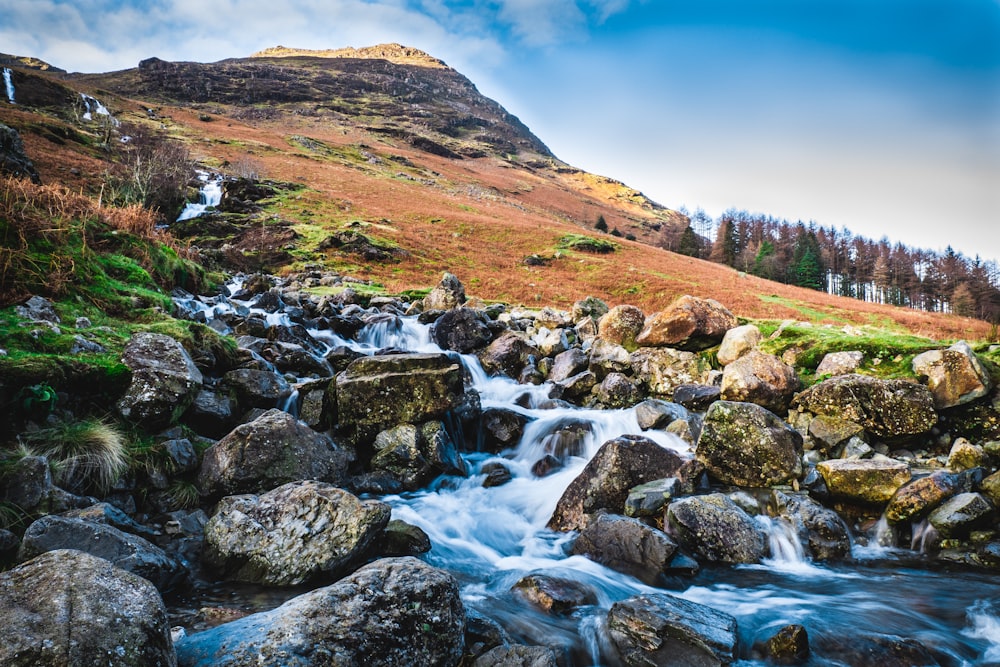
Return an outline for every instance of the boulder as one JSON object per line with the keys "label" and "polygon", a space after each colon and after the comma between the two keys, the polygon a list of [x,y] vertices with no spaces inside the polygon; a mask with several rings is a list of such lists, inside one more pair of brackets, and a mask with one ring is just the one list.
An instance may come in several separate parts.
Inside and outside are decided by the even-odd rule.
{"label": "boulder", "polygon": [[3,474],[3,483],[0,487],[0,499],[16,507],[30,516],[39,516],[52,513],[57,513],[94,504],[96,500],[92,498],[74,495],[54,485],[48,459],[43,456],[25,456],[9,464]]}
{"label": "boulder", "polygon": [[755,645],[755,649],[759,651],[768,662],[780,665],[795,665],[804,664],[809,657],[810,651],[807,631],[802,625],[792,624],[783,627],[759,646]]}
{"label": "boulder", "polygon": [[202,375],[185,349],[174,338],[161,334],[142,332],[133,335],[123,350],[122,361],[132,372],[130,384],[124,395],[117,403],[118,412],[127,420],[138,423],[151,431],[175,423],[192,402],[203,381]]}
{"label": "boulder", "polygon": [[815,374],[817,377],[824,376],[830,377],[851,374],[856,372],[860,366],[863,359],[863,353],[859,351],[842,351],[825,354],[816,369]]}
{"label": "boulder", "polygon": [[666,348],[642,348],[631,354],[630,363],[632,372],[636,379],[652,395],[672,399],[677,386],[693,384],[703,384],[708,382],[710,369],[708,363],[692,352]]}
{"label": "boulder", "polygon": [[598,381],[602,380],[609,372],[631,373],[631,359],[628,349],[614,342],[598,338],[593,341],[590,350],[590,357],[588,369],[595,375]]}
{"label": "boulder", "polygon": [[497,453],[517,445],[521,438],[529,418],[521,413],[505,408],[488,408],[483,410],[480,422],[482,438],[481,440],[482,450],[491,453]]}
{"label": "boulder", "polygon": [[593,389],[598,383],[598,377],[592,372],[587,370],[560,381],[555,384],[562,399],[580,404],[590,396]]}
{"label": "boulder", "polygon": [[457,277],[445,271],[440,281],[423,300],[423,310],[448,310],[463,305],[467,300],[464,286]]}
{"label": "boulder", "polygon": [[425,553],[431,550],[432,546],[430,539],[424,530],[419,527],[397,519],[391,519],[371,551],[383,556],[414,556]]}
{"label": "boulder", "polygon": [[964,438],[957,438],[953,443],[949,453],[947,465],[950,470],[958,472],[971,469],[982,466],[986,464],[986,453],[983,447],[972,443]]}
{"label": "boulder", "polygon": [[944,538],[958,538],[967,536],[970,531],[989,524],[994,514],[994,506],[983,494],[972,492],[958,494],[946,500],[929,514],[928,521],[938,532]]}
{"label": "boulder", "polygon": [[361,501],[348,492],[325,483],[302,481],[286,484],[259,496],[251,495],[228,496],[219,502],[215,513],[205,527],[205,549],[202,559],[219,570],[226,579],[278,586],[297,585],[319,576],[336,577],[363,555],[387,526],[390,515],[390,506],[378,501]]}
{"label": "boulder", "polygon": [[12,666],[59,665],[69,667],[175,667],[176,662],[167,615],[161,597],[149,581],[115,566],[109,561],[73,549],[47,552],[0,575],[0,616],[3,620],[3,631],[0,635],[0,664]]}
{"label": "boulder", "polygon": [[441,474],[468,476],[468,469],[457,448],[441,422],[432,420],[421,425],[403,424],[378,433],[374,442],[375,453],[371,459],[370,466],[372,470],[385,472],[400,483],[403,490],[417,490]]}
{"label": "boulder", "polygon": [[263,492],[292,481],[311,480],[338,483],[343,479],[348,457],[328,436],[317,433],[287,413],[272,408],[255,420],[237,427],[205,452],[197,478],[197,484],[202,495],[209,498],[217,498],[226,495]]}
{"label": "boulder", "polygon": [[929,649],[918,640],[891,635],[877,634],[865,631],[859,631],[850,633],[821,636],[814,640],[812,648],[814,659],[821,657],[825,659],[827,664],[840,665],[849,665],[853,667],[938,667],[940,664]]}
{"label": "boulder", "polygon": [[559,663],[552,649],[540,646],[531,646],[519,644],[496,646],[480,656],[472,663],[472,667],[557,667]]}
{"label": "boulder", "polygon": [[636,338],[642,330],[645,322],[645,316],[639,308],[629,305],[620,305],[612,308],[598,320],[598,337],[604,341],[629,349],[636,349]]}
{"label": "boulder", "polygon": [[597,604],[597,597],[595,591],[590,587],[577,581],[548,575],[541,573],[533,573],[521,578],[514,586],[512,590],[521,597],[537,607],[549,613],[557,615],[563,615],[571,613],[578,607]]}
{"label": "boulder", "polygon": [[588,354],[579,348],[572,348],[560,353],[554,357],[552,368],[549,373],[548,380],[555,383],[560,382],[570,377],[587,370],[590,359]]}
{"label": "boulder", "polygon": [[815,561],[833,561],[849,559],[851,555],[851,541],[849,528],[842,518],[834,511],[825,507],[806,495],[787,495],[776,491],[775,499],[779,509],[778,515],[791,523],[797,535],[801,536],[801,540],[807,550],[807,555]]}
{"label": "boulder", "polygon": [[817,463],[816,468],[822,477],[830,494],[835,497],[868,505],[883,505],[889,502],[900,487],[911,479],[910,466],[904,462],[892,459],[879,458],[877,459],[846,459],[828,460]]}
{"label": "boulder", "polygon": [[612,514],[600,514],[587,525],[573,544],[572,553],[585,556],[612,569],[630,574],[651,585],[661,582],[663,574],[669,567],[678,545],[669,535],[636,519]]}
{"label": "boulder", "polygon": [[186,412],[183,419],[184,423],[198,433],[211,438],[220,438],[230,431],[235,424],[236,403],[229,394],[212,389],[204,388],[197,392],[191,405]]}
{"label": "boulder", "polygon": [[675,477],[669,477],[636,486],[629,490],[624,509],[625,515],[631,517],[652,517],[661,515],[666,506],[675,498],[679,497],[689,491],[681,480]]}
{"label": "boulder", "polygon": [[436,320],[432,328],[431,334],[435,343],[443,349],[455,351],[464,354],[470,353],[489,344],[493,337],[492,332],[484,321],[485,317],[474,309],[462,307],[449,310]]}
{"label": "boulder", "polygon": [[684,549],[709,562],[736,563],[757,563],[768,554],[765,536],[758,523],[726,495],[717,493],[707,495],[682,498],[674,501],[668,506],[665,521],[669,532]]}
{"label": "boulder", "polygon": [[753,350],[726,366],[723,373],[720,396],[723,400],[754,403],[775,413],[784,414],[794,394],[802,386],[794,369],[776,356]]}
{"label": "boulder", "polygon": [[274,610],[254,614],[200,633],[190,635],[176,643],[179,667],[308,667],[315,665],[362,665],[374,667],[393,667],[401,665],[457,665],[462,658],[465,615],[457,584],[451,575],[411,557],[379,559],[331,585],[294,598]]}
{"label": "boulder", "polygon": [[859,424],[848,420],[820,415],[809,420],[808,433],[820,451],[838,451],[839,447],[853,438],[864,436],[864,428]]}
{"label": "boulder", "polygon": [[282,405],[292,394],[292,389],[283,376],[273,371],[248,368],[241,368],[227,372],[224,376],[224,385],[234,393],[242,410],[248,410],[253,408],[266,409],[276,408]]}
{"label": "boulder", "polygon": [[944,501],[958,492],[961,482],[960,475],[944,471],[937,471],[927,476],[907,482],[897,490],[890,500],[885,510],[885,515],[888,521],[895,523],[920,519]]}
{"label": "boulder", "polygon": [[719,363],[725,366],[735,361],[757,347],[763,338],[758,326],[751,324],[746,325],[737,326],[726,331],[721,342],[717,355]]}
{"label": "boulder", "polygon": [[693,383],[684,383],[674,387],[673,394],[673,401],[681,405],[690,410],[699,411],[707,410],[710,405],[720,398],[721,390],[719,386]]}
{"label": "boulder", "polygon": [[483,351],[478,356],[485,371],[491,375],[503,374],[516,380],[532,359],[536,360],[541,358],[541,353],[535,346],[518,333],[511,331],[507,331],[495,340]]}
{"label": "boulder", "polygon": [[32,322],[50,322],[54,324],[59,324],[61,319],[55,310],[53,303],[49,300],[43,297],[35,295],[31,297],[22,304],[15,307],[15,313],[19,317]]}
{"label": "boulder", "polygon": [[590,318],[598,320],[609,311],[609,306],[602,300],[593,296],[589,296],[584,299],[574,303],[570,315],[573,322],[579,322],[585,318]]}
{"label": "boulder", "polygon": [[538,349],[543,357],[554,357],[570,349],[572,343],[571,338],[564,329],[547,330],[543,329],[539,336],[535,339]]}
{"label": "boulder", "polygon": [[912,362],[913,371],[928,387],[933,396],[935,408],[944,409],[970,402],[987,395],[992,387],[992,383],[986,370],[966,341],[960,341],[945,350],[933,350],[917,355]]}
{"label": "boulder", "polygon": [[885,380],[863,375],[853,374],[831,378],[815,385],[798,394],[794,399],[792,405],[802,411],[852,421],[862,426],[870,433],[879,438],[894,438],[924,434],[937,423],[938,418],[930,391],[921,385],[903,380]]}
{"label": "boulder", "polygon": [[624,374],[613,372],[605,376],[594,392],[595,396],[600,403],[609,409],[629,408],[641,399],[641,390]]}
{"label": "boulder", "polygon": [[687,410],[679,404],[656,399],[648,399],[635,406],[635,414],[641,430],[663,429],[676,420],[688,420],[690,416]]}
{"label": "boulder", "polygon": [[[504,485],[513,479],[512,475],[509,469],[502,463],[494,461],[485,463],[481,466],[480,473],[486,476],[482,484],[484,488],[491,488]],[[539,477],[545,475],[535,475]]]}
{"label": "boulder", "polygon": [[719,401],[712,404],[705,417],[696,449],[696,458],[703,463],[710,474],[721,482],[740,486],[761,487],[787,482],[801,475],[801,435],[772,413],[757,404]]}
{"label": "boulder", "polygon": [[665,309],[648,317],[643,329],[636,339],[637,346],[658,347],[670,346],[679,349],[693,351],[702,350],[720,343],[726,332],[738,325],[737,318],[718,301],[690,296],[681,296]]}
{"label": "boulder", "polygon": [[12,176],[18,178],[27,178],[36,185],[41,184],[41,179],[32,161],[27,155],[20,135],[17,130],[0,122],[0,174]]}
{"label": "boulder", "polygon": [[68,549],[74,549],[106,560],[118,567],[150,581],[158,590],[166,591],[178,583],[187,574],[182,564],[155,545],[143,538],[123,531],[111,525],[72,517],[50,515],[38,519],[29,526],[24,535],[18,556],[20,560],[28,560],[43,553]]}
{"label": "boulder", "polygon": [[581,473],[571,482],[562,495],[548,524],[549,528],[559,531],[580,530],[587,526],[590,515],[602,509],[614,512],[621,512],[630,489],[642,483],[676,475],[681,476],[688,470],[683,459],[677,454],[644,437],[629,435],[624,435],[604,443],[587,464]]}
{"label": "boulder", "polygon": [[734,617],[706,606],[664,593],[632,597],[614,604],[608,614],[607,623],[608,632],[624,663],[631,666],[666,665],[683,665],[691,667],[718,667],[736,662],[737,622]]}

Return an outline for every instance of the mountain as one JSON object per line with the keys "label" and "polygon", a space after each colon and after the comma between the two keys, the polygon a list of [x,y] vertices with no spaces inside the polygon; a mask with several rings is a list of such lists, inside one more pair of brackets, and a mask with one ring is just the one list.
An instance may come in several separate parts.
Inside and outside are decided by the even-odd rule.
{"label": "mountain", "polygon": [[[391,43],[368,48],[310,51],[279,47],[215,63],[169,62],[150,57],[131,69],[108,73],[74,74],[15,56],[0,56],[13,73],[17,105],[0,103],[0,121],[18,129],[43,181],[109,200],[108,177],[144,137],[156,135],[183,147],[206,170],[261,177],[275,183],[268,196],[241,211],[227,210],[174,228],[175,233],[202,249],[207,258],[237,266],[287,272],[320,267],[333,269],[394,291],[429,287],[447,270],[459,275],[471,293],[482,298],[566,308],[587,294],[655,311],[680,294],[714,297],[745,317],[815,319],[840,325],[895,321],[908,330],[946,337],[971,336],[985,324],[847,300],[748,276],[729,268],[664,251],[688,225],[688,219],[616,180],[579,170],[559,160],[519,119],[479,92],[470,80],[431,55]],[[84,94],[100,100],[121,126],[91,111]],[[167,222],[175,216],[174,202],[161,206]],[[594,229],[602,221],[610,233]]]}

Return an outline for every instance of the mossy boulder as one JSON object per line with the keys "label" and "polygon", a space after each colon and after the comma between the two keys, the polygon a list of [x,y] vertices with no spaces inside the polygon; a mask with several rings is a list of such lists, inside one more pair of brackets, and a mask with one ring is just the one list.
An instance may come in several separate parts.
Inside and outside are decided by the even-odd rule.
{"label": "mossy boulder", "polygon": [[821,461],[816,466],[831,495],[835,497],[867,505],[884,505],[890,501],[900,487],[911,479],[910,465],[901,461],[885,458],[876,459],[841,459]]}
{"label": "mossy boulder", "polygon": [[636,338],[642,330],[645,322],[645,314],[638,308],[631,305],[620,305],[612,308],[601,317],[598,322],[598,337],[607,342],[622,346],[629,350],[633,350],[637,347]]}
{"label": "mossy boulder", "polygon": [[144,332],[133,335],[123,350],[122,361],[132,372],[131,382],[125,394],[117,403],[118,411],[125,419],[137,423],[152,431],[174,423],[190,405],[201,386],[203,378],[191,357],[181,344],[168,335]]}
{"label": "mossy boulder", "polygon": [[987,395],[992,387],[992,382],[985,368],[966,341],[961,341],[945,350],[932,350],[916,356],[912,363],[913,371],[926,383],[934,398],[935,408],[944,409],[970,402]]}
{"label": "mossy boulder", "polygon": [[767,556],[767,546],[765,536],[759,525],[748,514],[726,495],[719,493],[682,498],[671,503],[667,509],[665,521],[669,531],[685,550],[708,562],[719,563],[757,563]]}
{"label": "mossy boulder", "polygon": [[750,487],[763,487],[790,481],[801,474],[802,439],[800,434],[771,412],[753,403],[718,401],[711,405],[706,414],[696,449],[696,457],[713,477],[724,483]]}

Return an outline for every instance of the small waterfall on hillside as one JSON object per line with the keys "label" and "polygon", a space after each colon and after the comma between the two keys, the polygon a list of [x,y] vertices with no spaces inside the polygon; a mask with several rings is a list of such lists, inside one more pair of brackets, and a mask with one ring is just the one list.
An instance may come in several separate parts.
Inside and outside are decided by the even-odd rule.
{"label": "small waterfall on hillside", "polygon": [[223,177],[219,175],[213,175],[208,172],[199,170],[197,173],[199,181],[203,184],[199,191],[199,202],[188,202],[176,220],[178,222],[198,217],[206,213],[208,209],[218,206],[221,201]]}
{"label": "small waterfall on hillside", "polygon": [[10,104],[15,104],[15,91],[12,76],[12,70],[5,67],[3,70],[3,76],[7,97]]}
{"label": "small waterfall on hillside", "polygon": [[80,93],[81,98],[84,106],[84,112],[81,117],[85,120],[90,121],[94,121],[94,114],[107,117],[113,125],[117,127],[121,124],[100,101],[93,97],[84,93]]}

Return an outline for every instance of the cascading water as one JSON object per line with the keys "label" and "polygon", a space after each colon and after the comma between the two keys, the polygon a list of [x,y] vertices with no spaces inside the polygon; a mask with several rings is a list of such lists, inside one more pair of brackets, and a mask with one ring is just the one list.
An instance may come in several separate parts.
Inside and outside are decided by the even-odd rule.
{"label": "cascading water", "polygon": [[204,171],[197,171],[199,181],[203,184],[199,191],[199,202],[188,202],[177,218],[178,222],[198,217],[202,215],[210,208],[218,206],[221,201],[223,177],[219,175],[213,175]]}
{"label": "cascading water", "polygon": [[84,93],[80,93],[81,98],[84,106],[84,112],[81,117],[85,120],[90,121],[94,120],[93,114],[107,117],[112,124],[116,127],[120,125],[120,121],[112,115],[108,109],[97,99]]}
{"label": "cascading water", "polygon": [[[441,478],[425,490],[382,498],[393,508],[393,517],[423,528],[434,548],[423,558],[453,574],[460,583],[465,606],[497,621],[519,642],[553,647],[566,665],[620,665],[608,636],[605,619],[612,604],[631,596],[664,591],[578,555],[567,555],[574,534],[550,532],[545,526],[561,494],[605,441],[622,434],[641,434],[664,446],[690,456],[688,444],[665,431],[641,431],[634,410],[596,410],[545,405],[549,387],[518,384],[503,377],[488,377],[475,357],[463,355],[462,360],[484,407],[503,407],[531,418],[518,444],[500,455],[465,453],[471,476]],[[767,664],[751,658],[750,645],[793,623],[807,627],[811,644],[821,648],[850,641],[862,631],[917,639],[932,650],[942,666],[990,665],[1000,660],[1000,578],[982,573],[944,572],[910,568],[893,558],[900,550],[872,544],[856,548],[852,563],[824,564],[810,562],[792,525],[783,519],[760,516],[756,519],[769,537],[770,555],[762,564],[733,567],[705,566],[696,577],[670,577],[667,592],[736,616],[742,645],[740,667]],[[343,345],[368,355],[385,348],[440,353],[427,328],[415,319],[371,311],[362,313],[369,323],[351,340],[327,330],[310,332],[327,350]],[[510,591],[524,575],[538,572],[583,583],[593,589],[597,602],[556,617],[531,608]],[[582,438],[564,468],[537,478],[530,468],[545,452],[547,437],[566,423],[583,424]],[[176,300],[183,311],[210,320],[230,312],[266,317],[270,326],[289,325],[288,314],[263,312],[248,302],[194,297]],[[483,465],[500,462],[511,472],[511,482],[485,489]],[[807,665],[848,663],[811,660]]]}
{"label": "cascading water", "polygon": [[3,76],[7,98],[10,104],[15,104],[15,90],[12,77],[13,73],[11,69],[5,67],[3,70]]}

